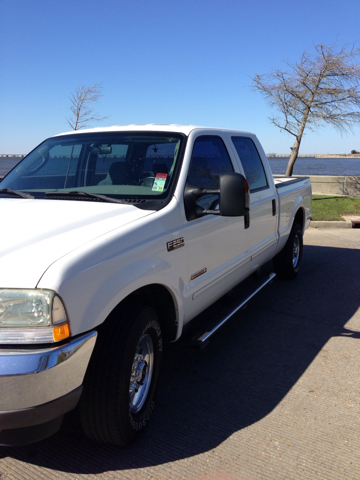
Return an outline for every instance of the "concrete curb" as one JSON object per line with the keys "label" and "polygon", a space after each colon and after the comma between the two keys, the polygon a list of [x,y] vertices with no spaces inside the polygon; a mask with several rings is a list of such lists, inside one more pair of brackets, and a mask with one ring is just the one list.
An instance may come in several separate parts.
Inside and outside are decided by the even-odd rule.
{"label": "concrete curb", "polygon": [[352,228],[352,223],[353,222],[345,220],[347,221],[311,221],[310,223],[310,227],[319,228]]}
{"label": "concrete curb", "polygon": [[342,216],[343,220],[337,221],[311,221],[310,226],[317,228],[359,228],[360,220],[360,216],[350,215],[344,215]]}

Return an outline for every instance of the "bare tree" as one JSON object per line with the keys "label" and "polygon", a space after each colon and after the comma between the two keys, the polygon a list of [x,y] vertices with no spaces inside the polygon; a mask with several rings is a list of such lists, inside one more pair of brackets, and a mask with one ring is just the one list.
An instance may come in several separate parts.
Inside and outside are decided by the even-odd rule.
{"label": "bare tree", "polygon": [[360,49],[349,48],[346,44],[338,49],[335,44],[328,46],[320,44],[315,46],[315,51],[312,55],[305,51],[298,62],[294,63],[286,62],[288,71],[274,70],[270,74],[260,75],[256,74],[253,79],[253,88],[261,93],[272,107],[276,109],[282,116],[269,119],[273,124],[296,138],[292,147],[286,174],[291,177],[305,128],[313,131],[326,124],[330,125],[342,134],[352,130],[353,125],[360,122],[360,67],[358,60],[360,53]]}
{"label": "bare tree", "polygon": [[102,88],[101,84],[95,84],[88,87],[82,85],[70,96],[72,116],[66,120],[74,131],[87,127],[89,122],[96,121],[101,121],[108,117],[101,117],[95,112],[91,106],[94,103],[102,96],[101,90]]}

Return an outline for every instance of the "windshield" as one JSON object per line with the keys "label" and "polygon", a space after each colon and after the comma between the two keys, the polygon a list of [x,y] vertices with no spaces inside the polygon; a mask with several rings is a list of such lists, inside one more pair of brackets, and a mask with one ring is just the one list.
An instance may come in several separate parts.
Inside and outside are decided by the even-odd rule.
{"label": "windshield", "polygon": [[69,192],[78,191],[120,198],[160,199],[166,197],[174,179],[179,161],[179,152],[183,139],[183,135],[161,132],[119,132],[115,133],[97,133],[79,134],[55,137],[47,140],[28,155],[1,182],[1,188],[29,192],[35,197],[46,198],[46,192]]}

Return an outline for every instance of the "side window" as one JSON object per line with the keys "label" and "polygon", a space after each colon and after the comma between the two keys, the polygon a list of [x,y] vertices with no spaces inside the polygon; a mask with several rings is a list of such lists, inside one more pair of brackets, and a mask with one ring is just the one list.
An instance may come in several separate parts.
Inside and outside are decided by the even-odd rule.
{"label": "side window", "polygon": [[266,176],[262,162],[256,147],[251,139],[244,137],[232,137],[232,140],[240,159],[244,169],[247,180],[250,186],[250,191],[254,191],[268,187]]}
{"label": "side window", "polygon": [[[217,137],[204,136],[198,138],[195,142],[188,176],[188,180],[190,184],[198,188],[215,189],[219,188],[219,175],[225,173],[233,172],[233,167],[229,156],[225,146],[221,138]],[[212,194],[202,196],[198,201],[197,204],[205,209],[214,209],[218,200],[218,195]]]}

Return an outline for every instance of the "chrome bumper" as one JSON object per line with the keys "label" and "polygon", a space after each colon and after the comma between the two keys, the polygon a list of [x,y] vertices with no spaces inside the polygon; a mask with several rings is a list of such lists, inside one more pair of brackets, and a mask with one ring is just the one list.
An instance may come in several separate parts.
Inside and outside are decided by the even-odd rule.
{"label": "chrome bumper", "polygon": [[96,340],[97,332],[92,332],[71,341],[67,344],[52,348],[32,350],[16,350],[0,349],[0,413],[12,412],[39,406],[65,396],[82,385],[84,377]]}

